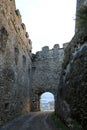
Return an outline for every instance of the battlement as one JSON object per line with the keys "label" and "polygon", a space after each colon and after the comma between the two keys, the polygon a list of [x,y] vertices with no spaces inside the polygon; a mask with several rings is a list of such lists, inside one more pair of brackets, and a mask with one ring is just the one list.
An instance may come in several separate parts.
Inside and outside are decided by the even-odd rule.
{"label": "battlement", "polygon": [[18,23],[17,27],[19,34],[21,38],[24,42],[26,45],[27,50],[28,49],[29,54],[33,53],[32,52],[32,42],[30,38],[29,39],[29,35],[27,31],[26,32],[26,27],[24,23],[22,23],[21,15],[19,10],[17,10],[19,9],[15,10],[16,17],[17,25]]}
{"label": "battlement", "polygon": [[[32,49],[32,43],[29,37],[29,35],[27,31],[26,32],[26,27],[24,23],[22,23],[21,15],[19,9],[16,9],[15,0],[6,0],[4,3],[4,0],[1,0],[0,3],[0,22],[1,20],[0,28],[4,27],[4,28],[9,31],[8,32],[9,34],[11,29],[13,33],[14,32],[20,39],[20,41],[22,45],[23,50],[24,50],[25,52],[26,48],[29,54],[30,55],[31,55]],[[8,30],[8,29],[10,26],[10,30]]]}
{"label": "battlement", "polygon": [[50,48],[48,46],[44,46],[41,51],[36,52],[35,57],[38,58],[47,58],[56,57],[61,55],[61,57],[64,53],[64,49],[67,47],[68,43],[64,43],[63,46],[63,48],[60,48],[59,44],[55,44],[52,49],[48,49]]}

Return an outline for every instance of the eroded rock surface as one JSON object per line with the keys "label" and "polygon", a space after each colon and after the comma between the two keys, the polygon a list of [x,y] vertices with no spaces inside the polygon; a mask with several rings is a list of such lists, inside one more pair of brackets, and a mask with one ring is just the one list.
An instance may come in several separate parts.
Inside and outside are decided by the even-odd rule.
{"label": "eroded rock surface", "polygon": [[87,128],[87,93],[87,32],[82,32],[84,33],[77,33],[71,41],[67,48],[66,48],[65,52],[65,56],[63,64],[62,72],[61,76],[60,83],[58,90],[58,94],[56,108],[56,113],[62,118],[67,121],[68,118],[70,117],[74,119],[82,125],[84,130],[86,130]]}

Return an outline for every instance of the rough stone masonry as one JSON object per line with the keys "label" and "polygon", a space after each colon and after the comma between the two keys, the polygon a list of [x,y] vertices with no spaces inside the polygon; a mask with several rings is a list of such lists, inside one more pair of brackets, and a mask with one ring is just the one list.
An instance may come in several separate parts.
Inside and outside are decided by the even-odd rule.
{"label": "rough stone masonry", "polygon": [[45,92],[50,92],[55,95],[54,96],[55,100],[56,100],[57,93],[57,89],[59,84],[59,80],[61,71],[62,65],[64,54],[64,49],[67,45],[69,43],[65,43],[67,44],[64,44],[63,48],[59,48],[59,45],[57,44],[55,44],[53,49],[49,50],[49,47],[47,46],[43,47],[42,50],[42,51],[36,53],[36,55],[33,55],[32,60],[32,74],[31,85],[32,83],[31,92],[31,109],[32,111],[36,111],[40,110],[40,98],[41,94],[43,94]]}
{"label": "rough stone masonry", "polygon": [[25,25],[22,23],[21,16],[19,10],[16,10],[15,4],[15,0],[0,0],[0,124],[7,121],[7,120],[11,119],[16,116],[23,113],[28,112],[29,112],[30,106],[29,92],[31,67],[31,51],[32,47],[31,45],[31,41],[28,36],[28,34],[26,31]]}
{"label": "rough stone masonry", "polygon": [[[21,16],[19,10],[16,10],[15,4],[15,0],[0,0],[0,125],[11,119],[21,114],[31,111],[35,111],[39,110],[40,106],[39,105],[40,95],[45,92],[48,91],[53,93],[55,97],[55,111],[58,117],[59,117],[64,121],[68,123],[73,119],[77,121],[77,122],[83,126],[83,130],[87,130],[87,28],[84,27],[79,29],[77,24],[78,20],[76,18],[76,32],[70,43],[66,44],[61,48],[56,44],[52,50],[47,47],[42,47],[42,51],[38,52],[34,55],[32,55],[32,43],[27,32],[26,33],[26,28],[24,23],[22,23]],[[87,0],[77,0],[77,11],[83,7],[84,5],[87,6]]]}

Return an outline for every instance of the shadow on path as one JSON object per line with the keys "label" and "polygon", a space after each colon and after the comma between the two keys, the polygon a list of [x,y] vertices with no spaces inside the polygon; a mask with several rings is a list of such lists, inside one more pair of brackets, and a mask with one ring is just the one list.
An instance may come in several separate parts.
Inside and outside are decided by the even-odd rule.
{"label": "shadow on path", "polygon": [[0,130],[58,130],[60,129],[56,128],[55,124],[51,118],[51,116],[52,112],[31,112],[28,114],[15,119],[12,121],[11,121],[2,127]]}

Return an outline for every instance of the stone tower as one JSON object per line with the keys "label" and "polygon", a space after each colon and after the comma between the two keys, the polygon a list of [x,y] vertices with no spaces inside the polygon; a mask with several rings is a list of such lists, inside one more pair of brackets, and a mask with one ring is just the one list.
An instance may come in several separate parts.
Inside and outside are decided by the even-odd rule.
{"label": "stone tower", "polygon": [[[77,0],[76,10],[76,14],[77,16],[77,13],[83,6],[87,6],[87,0]],[[76,23],[75,32],[79,31],[78,30],[77,21],[78,23],[78,17],[76,16]]]}

